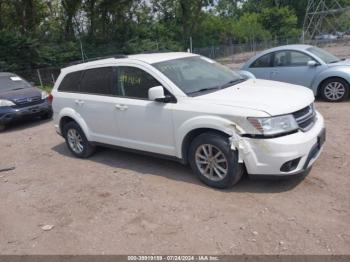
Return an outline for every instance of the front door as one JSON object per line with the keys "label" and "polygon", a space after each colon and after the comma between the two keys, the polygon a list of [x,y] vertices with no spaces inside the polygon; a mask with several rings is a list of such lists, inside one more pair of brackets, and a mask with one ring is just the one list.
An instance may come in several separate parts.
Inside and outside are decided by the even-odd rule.
{"label": "front door", "polygon": [[175,155],[174,130],[172,118],[173,107],[177,105],[173,103],[162,103],[148,100],[148,89],[152,87],[161,85],[154,77],[142,69],[128,66],[121,66],[117,68],[117,92],[118,97],[115,106],[116,110],[115,115],[117,123],[119,144],[122,146],[139,150],[168,155]]}
{"label": "front door", "polygon": [[293,84],[300,85],[307,87],[311,87],[313,79],[318,72],[322,70],[321,65],[317,66],[308,66],[308,61],[314,61],[317,63],[314,59],[307,55],[301,52],[295,51],[281,51],[275,53],[274,58],[274,66],[270,73],[270,80],[285,82]]}

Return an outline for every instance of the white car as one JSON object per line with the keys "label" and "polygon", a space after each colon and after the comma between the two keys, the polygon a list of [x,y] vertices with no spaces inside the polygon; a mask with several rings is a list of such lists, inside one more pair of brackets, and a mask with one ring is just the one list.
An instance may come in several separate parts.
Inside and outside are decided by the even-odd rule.
{"label": "white car", "polygon": [[244,170],[251,175],[264,175],[287,176],[298,174],[308,170],[320,154],[325,140],[325,130],[323,117],[315,110],[313,93],[308,88],[279,82],[244,78],[227,68],[205,57],[189,53],[175,52],[170,53],[144,54],[105,59],[79,64],[62,69],[52,92],[55,128],[65,138],[68,148],[76,156],[84,159],[93,153],[95,146],[101,145],[131,149],[177,160],[184,164],[189,163],[194,171],[203,182],[210,186],[221,188],[230,187],[240,180]]}

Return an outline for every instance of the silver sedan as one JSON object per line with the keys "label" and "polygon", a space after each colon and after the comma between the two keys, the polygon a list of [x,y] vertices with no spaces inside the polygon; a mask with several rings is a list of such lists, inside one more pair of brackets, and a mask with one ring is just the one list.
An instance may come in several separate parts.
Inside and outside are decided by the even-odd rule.
{"label": "silver sedan", "polygon": [[267,50],[255,56],[246,62],[242,69],[250,72],[254,74],[256,78],[266,79],[290,83],[304,86],[313,90],[314,94],[323,97],[326,101],[335,102],[344,100],[349,96],[350,80],[350,59],[340,59],[328,52],[320,48],[308,45],[286,45]]}

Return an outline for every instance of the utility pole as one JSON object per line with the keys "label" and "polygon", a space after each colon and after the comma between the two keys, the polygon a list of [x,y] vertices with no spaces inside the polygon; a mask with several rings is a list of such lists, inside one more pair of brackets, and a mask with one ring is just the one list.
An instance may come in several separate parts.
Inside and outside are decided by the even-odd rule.
{"label": "utility pole", "polygon": [[332,32],[336,32],[342,30],[339,24],[339,19],[341,14],[346,14],[350,18],[349,12],[350,10],[350,6],[346,7],[342,7],[339,2],[339,0],[332,0],[330,4],[329,1],[323,0],[308,0],[306,12],[304,20],[302,36],[302,42],[305,42],[306,38],[310,39],[314,39],[318,35],[325,33],[332,33],[330,32],[325,32],[326,26],[332,30]]}
{"label": "utility pole", "polygon": [[192,36],[190,36],[190,52],[193,53],[192,39]]}
{"label": "utility pole", "polygon": [[79,38],[80,46],[82,61],[84,62],[85,59],[84,58],[83,46],[81,40],[79,36],[78,40]]}

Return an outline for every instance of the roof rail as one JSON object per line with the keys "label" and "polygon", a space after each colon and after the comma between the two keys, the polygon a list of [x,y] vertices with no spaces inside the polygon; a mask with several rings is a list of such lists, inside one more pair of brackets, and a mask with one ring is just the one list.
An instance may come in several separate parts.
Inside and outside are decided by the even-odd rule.
{"label": "roof rail", "polygon": [[145,54],[160,53],[165,53],[172,52],[174,51],[165,48],[164,49],[156,50],[149,50],[141,52],[140,54]]}
{"label": "roof rail", "polygon": [[85,59],[84,61],[82,60],[74,61],[67,64],[67,66],[69,66],[85,63],[99,60],[111,58],[119,59],[126,58],[129,56],[122,54],[115,54],[117,55],[107,56],[100,57]]}

